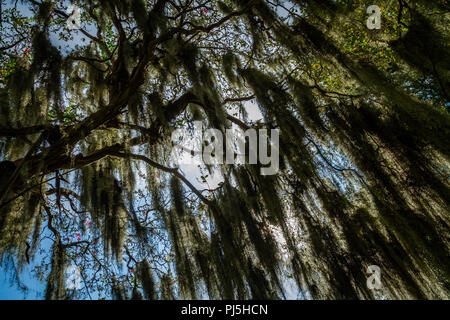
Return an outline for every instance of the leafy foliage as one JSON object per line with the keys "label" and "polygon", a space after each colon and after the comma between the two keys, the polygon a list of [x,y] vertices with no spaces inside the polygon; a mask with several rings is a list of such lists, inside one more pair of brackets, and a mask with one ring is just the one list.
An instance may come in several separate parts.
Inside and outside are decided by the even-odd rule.
{"label": "leafy foliage", "polygon": [[[4,265],[14,265],[18,276],[25,264],[32,264],[38,278],[47,280],[45,299],[175,299],[179,298],[244,299],[286,299],[286,285],[296,284],[299,298],[348,299],[449,298],[450,278],[449,251],[449,102],[448,1],[379,1],[382,12],[382,30],[366,29],[368,1],[263,0],[151,1],[73,1],[81,10],[81,30],[68,30],[67,2],[26,0],[20,4],[1,1],[0,36],[0,258]],[[275,176],[260,176],[261,163],[207,166],[199,164],[198,182],[175,165],[179,155],[170,142],[172,130],[184,128],[191,132],[196,119],[223,132],[231,127],[280,130],[280,171]],[[378,290],[367,289],[365,269],[370,265],[379,265],[383,273],[383,288]],[[66,266],[77,266],[82,280],[80,288],[67,288],[64,277]],[[263,116],[262,120],[252,121],[245,110],[254,104]],[[220,176],[220,183],[208,185],[212,176]]]}

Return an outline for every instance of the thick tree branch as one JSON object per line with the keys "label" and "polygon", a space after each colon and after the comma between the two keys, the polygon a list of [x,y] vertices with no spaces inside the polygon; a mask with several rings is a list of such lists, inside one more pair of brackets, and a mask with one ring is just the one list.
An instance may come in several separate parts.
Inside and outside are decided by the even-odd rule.
{"label": "thick tree branch", "polygon": [[13,128],[0,126],[0,137],[16,137],[29,135],[38,133],[50,128],[51,128],[51,126],[45,125],[38,125],[34,126],[21,128]]}

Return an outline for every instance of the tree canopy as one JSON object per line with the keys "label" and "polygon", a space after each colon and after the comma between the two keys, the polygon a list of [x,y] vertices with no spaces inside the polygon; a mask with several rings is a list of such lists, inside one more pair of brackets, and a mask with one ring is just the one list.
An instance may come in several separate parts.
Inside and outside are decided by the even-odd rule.
{"label": "tree canopy", "polygon": [[[396,0],[376,1],[381,11],[381,30],[367,28],[368,8],[373,1],[333,0],[117,0],[75,1],[37,0],[0,1],[0,261],[14,273],[19,284],[21,271],[30,264],[36,276],[47,281],[46,299],[203,299],[280,299],[292,297],[310,299],[448,299],[450,290],[449,173],[450,101],[449,2],[444,0]],[[197,178],[178,165],[178,159],[191,156],[188,151],[175,148],[170,136],[178,128],[192,134],[194,120],[225,133],[227,129],[278,129],[280,169],[276,175],[260,175],[261,163],[198,165]],[[376,264],[382,272],[382,288],[367,287],[367,267]],[[82,283],[74,289],[67,286],[65,273],[68,266],[76,266]],[[254,120],[248,112],[250,104],[257,107],[263,119]],[[71,3],[76,6],[80,21],[67,9]],[[220,183],[211,183],[211,175],[219,176]]]}

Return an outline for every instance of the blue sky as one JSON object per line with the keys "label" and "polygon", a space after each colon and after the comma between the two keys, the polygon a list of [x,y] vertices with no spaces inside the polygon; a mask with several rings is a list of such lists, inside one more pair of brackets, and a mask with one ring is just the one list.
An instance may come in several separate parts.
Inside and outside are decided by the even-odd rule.
{"label": "blue sky", "polygon": [[38,280],[30,271],[30,267],[25,267],[24,271],[21,275],[21,279],[22,283],[25,283],[29,290],[25,293],[21,291],[13,279],[11,279],[11,272],[7,272],[4,267],[0,267],[0,300],[30,300],[41,299],[45,288],[45,283]]}

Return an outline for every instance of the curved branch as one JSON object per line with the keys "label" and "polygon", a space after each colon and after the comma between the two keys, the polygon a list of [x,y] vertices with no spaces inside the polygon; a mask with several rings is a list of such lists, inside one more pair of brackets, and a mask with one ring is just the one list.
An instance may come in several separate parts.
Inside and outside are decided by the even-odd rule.
{"label": "curved branch", "polygon": [[203,196],[201,192],[193,186],[191,182],[180,173],[178,168],[172,168],[166,167],[144,156],[136,154],[119,152],[114,152],[109,155],[124,158],[131,158],[141,160],[154,167],[160,170],[174,175],[186,184],[189,189],[203,202],[208,205],[212,205],[213,201],[210,200]]}

